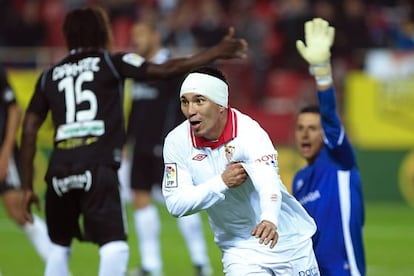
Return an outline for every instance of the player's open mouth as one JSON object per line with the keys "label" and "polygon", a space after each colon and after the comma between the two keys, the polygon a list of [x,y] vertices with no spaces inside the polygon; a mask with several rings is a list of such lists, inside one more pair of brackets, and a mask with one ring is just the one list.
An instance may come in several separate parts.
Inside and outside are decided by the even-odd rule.
{"label": "player's open mouth", "polygon": [[198,129],[201,123],[201,121],[199,121],[193,120],[195,121],[190,121],[191,128],[194,130]]}
{"label": "player's open mouth", "polygon": [[309,151],[311,148],[311,144],[309,143],[302,143],[301,146],[300,145],[302,151]]}
{"label": "player's open mouth", "polygon": [[196,126],[200,124],[202,122],[200,121],[190,121],[190,123],[192,126]]}

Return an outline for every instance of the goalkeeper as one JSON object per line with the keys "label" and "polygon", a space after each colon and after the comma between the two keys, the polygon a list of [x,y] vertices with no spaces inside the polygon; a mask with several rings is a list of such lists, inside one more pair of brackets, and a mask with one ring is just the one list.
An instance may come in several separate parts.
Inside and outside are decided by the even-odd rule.
{"label": "goalkeeper", "polygon": [[317,225],[317,231],[313,237],[314,249],[320,269],[321,275],[366,275],[363,239],[364,207],[360,176],[352,147],[345,133],[336,109],[336,102],[330,63],[330,49],[334,40],[334,29],[323,19],[317,18],[305,23],[305,43],[297,40],[297,48],[300,54],[310,64],[310,73],[315,77],[318,93],[319,106],[307,106],[300,111],[296,121],[295,136],[296,144],[301,156],[307,161],[307,165],[296,173],[293,182],[293,194],[315,220]]}

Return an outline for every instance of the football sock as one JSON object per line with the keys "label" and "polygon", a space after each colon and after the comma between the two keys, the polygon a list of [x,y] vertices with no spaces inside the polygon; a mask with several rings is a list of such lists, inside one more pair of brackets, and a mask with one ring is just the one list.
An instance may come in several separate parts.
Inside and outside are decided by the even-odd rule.
{"label": "football sock", "polygon": [[107,243],[100,247],[99,251],[100,259],[99,267],[99,271],[98,275],[101,276],[126,275],[128,263],[129,255],[129,247],[126,241],[114,241]]}
{"label": "football sock", "polygon": [[158,212],[155,206],[150,205],[141,209],[136,209],[134,212],[134,218],[135,228],[138,240],[139,246],[139,250],[141,258],[141,267],[146,270],[151,272],[154,271],[162,271],[162,262],[161,257],[159,236],[160,232],[160,224]]}
{"label": "football sock", "polygon": [[131,164],[130,160],[127,158],[122,158],[122,161],[119,169],[118,170],[118,176],[120,184],[120,191],[121,197],[123,200],[123,202],[130,203],[132,198],[130,188],[130,182]]}
{"label": "football sock", "polygon": [[26,223],[23,227],[23,229],[29,239],[35,248],[37,252],[41,257],[46,262],[48,256],[51,249],[52,243],[49,238],[46,225],[44,221],[37,216],[38,215],[33,214],[33,223]]}
{"label": "football sock", "polygon": [[209,264],[209,260],[203,230],[202,222],[199,214],[194,214],[192,215],[186,216],[178,218],[178,222],[179,228],[184,238],[190,254],[192,261],[194,265],[204,266]]}
{"label": "football sock", "polygon": [[44,276],[57,276],[55,275],[64,276],[68,276],[69,274],[68,264],[70,255],[70,247],[67,247],[55,244],[52,243],[51,247],[46,263],[45,273]]}

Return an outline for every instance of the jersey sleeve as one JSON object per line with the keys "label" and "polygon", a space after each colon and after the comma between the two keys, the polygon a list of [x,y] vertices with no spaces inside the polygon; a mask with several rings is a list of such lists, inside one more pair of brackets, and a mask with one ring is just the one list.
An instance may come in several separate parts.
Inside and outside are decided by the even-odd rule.
{"label": "jersey sleeve", "polygon": [[189,215],[208,208],[225,198],[224,192],[228,189],[220,175],[215,176],[207,181],[196,186],[193,184],[191,174],[187,169],[185,163],[181,150],[182,148],[178,141],[174,141],[171,137],[167,136],[165,141],[163,154],[165,166],[163,180],[163,193],[166,203],[167,208],[172,215],[178,217]]}
{"label": "jersey sleeve", "polygon": [[38,79],[35,88],[35,90],[32,96],[27,109],[27,112],[31,112],[35,113],[41,117],[41,118],[45,118],[49,110],[49,105],[44,89],[44,84],[46,76],[46,72],[44,72]]}
{"label": "jersey sleeve", "polygon": [[260,219],[271,221],[277,226],[278,224],[278,219],[281,208],[282,198],[281,187],[283,184],[279,175],[279,171],[277,159],[277,152],[268,135],[262,128],[257,125],[256,127],[252,126],[249,130],[249,136],[245,135],[248,139],[244,140],[244,146],[247,150],[246,154],[247,160],[243,162],[243,166],[252,182],[259,196],[259,203],[261,211]]}
{"label": "jersey sleeve", "polygon": [[355,165],[356,161],[352,147],[347,137],[343,126],[337,113],[336,108],[336,104],[335,91],[333,87],[332,87],[325,91],[318,91],[318,97],[320,105],[321,121],[323,129],[324,135],[324,141],[332,157],[342,166],[346,169],[348,169]]}
{"label": "jersey sleeve", "polygon": [[147,62],[143,57],[137,54],[133,53],[117,53],[110,57],[112,62],[114,66],[113,71],[114,69],[114,74],[119,74],[123,78],[131,78],[135,80],[144,81],[149,80],[146,72]]}

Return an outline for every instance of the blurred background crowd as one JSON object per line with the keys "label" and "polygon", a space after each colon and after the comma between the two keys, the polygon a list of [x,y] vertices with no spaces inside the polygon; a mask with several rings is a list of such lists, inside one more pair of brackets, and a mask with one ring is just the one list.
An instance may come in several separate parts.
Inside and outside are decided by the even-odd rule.
{"label": "blurred background crowd", "polygon": [[210,46],[220,39],[228,26],[235,26],[239,35],[245,37],[249,42],[254,53],[269,63],[268,67],[279,66],[298,67],[295,49],[293,43],[303,32],[303,22],[312,17],[318,16],[327,19],[337,29],[336,55],[343,57],[354,56],[356,50],[371,47],[392,47],[400,49],[414,48],[414,26],[413,1],[404,0],[236,0],[71,0],[0,0],[0,45],[18,47],[38,46],[61,47],[64,43],[60,28],[64,15],[67,10],[87,4],[100,4],[109,12],[114,31],[115,45],[119,50],[129,46],[129,29],[134,20],[146,18],[158,21],[164,35],[164,42],[169,46],[176,47],[184,51],[192,52],[194,48]]}
{"label": "blurred background crowd", "polygon": [[[373,48],[389,48],[405,50],[414,48],[414,1],[403,0],[232,0],[53,0],[0,0],[0,46],[3,52],[0,56],[2,62],[9,66],[37,66],[55,61],[65,53],[63,37],[61,33],[62,21],[67,10],[87,4],[98,4],[104,7],[109,13],[114,35],[114,51],[130,50],[130,28],[135,20],[143,19],[157,22],[162,32],[164,44],[174,50],[176,55],[187,55],[201,48],[208,47],[219,41],[227,31],[228,26],[234,26],[238,36],[245,38],[249,42],[250,52],[248,66],[239,66],[238,71],[243,70],[241,74],[231,73],[236,76],[247,75],[252,77],[246,79],[247,83],[238,86],[244,89],[239,95],[250,95],[243,99],[256,104],[261,104],[268,93],[270,78],[277,85],[278,81],[275,76],[281,69],[307,73],[306,64],[296,52],[295,41],[303,37],[303,23],[311,17],[321,17],[327,19],[336,29],[336,39],[333,51],[333,59],[338,90],[345,73],[349,70],[362,68],[365,50]],[[284,82],[296,82],[295,78],[286,80],[284,75]],[[15,51],[18,46],[22,51]],[[33,50],[39,47],[44,49]]]}
{"label": "blurred background crowd", "polygon": [[355,51],[370,47],[391,47],[401,49],[414,48],[414,26],[413,1],[405,0],[238,0],[68,0],[0,0],[0,46],[22,47],[35,46],[60,47],[65,45],[60,29],[64,15],[67,10],[87,4],[100,4],[109,12],[113,28],[116,48],[122,50],[129,46],[129,29],[134,20],[145,18],[159,22],[164,35],[164,41],[168,46],[180,48],[180,51],[191,52],[196,48],[210,46],[218,41],[226,31],[227,26],[235,26],[239,36],[245,37],[249,41],[252,51],[268,64],[263,66],[272,67],[276,66],[293,67],[299,66],[293,42],[303,33],[303,22],[311,17],[320,16],[330,21],[337,31],[337,37],[335,55],[349,58],[349,62],[355,62]]}
{"label": "blurred background crowd", "polygon": [[191,53],[197,48],[211,46],[221,38],[229,26],[234,26],[239,36],[247,39],[259,70],[264,70],[276,67],[282,67],[299,69],[304,66],[296,52],[294,43],[303,33],[303,23],[311,17],[323,17],[336,27],[337,35],[334,52],[336,58],[344,58],[349,66],[360,66],[360,50],[373,47],[390,47],[398,49],[414,49],[414,2],[407,0],[246,0],[70,0],[0,0],[0,46],[15,47],[63,47],[64,43],[61,31],[62,21],[67,10],[87,4],[101,4],[108,12],[113,25],[115,50],[123,50],[129,47],[129,30],[133,22],[138,19],[145,19],[157,21],[163,33],[165,45],[179,49],[180,53]]}
{"label": "blurred background crowd", "polygon": [[328,20],[336,29],[336,38],[333,50],[334,75],[340,102],[342,95],[344,79],[349,71],[363,69],[366,50],[382,48],[404,51],[414,49],[414,1],[406,0],[236,0],[62,0],[0,0],[0,62],[9,67],[29,67],[40,68],[55,62],[66,54],[61,28],[64,15],[68,10],[88,4],[99,4],[108,11],[112,25],[114,37],[114,51],[132,50],[130,40],[130,29],[134,21],[143,19],[157,22],[163,36],[164,45],[170,48],[176,56],[187,55],[216,43],[225,35],[229,26],[235,26],[237,36],[245,38],[249,44],[249,57],[247,61],[233,61],[237,64],[223,64],[222,69],[226,72],[234,92],[231,101],[234,107],[243,107],[261,122],[261,111],[265,110],[269,113],[288,114],[298,105],[286,99],[310,100],[297,94],[312,95],[306,91],[314,89],[313,82],[308,82],[307,66],[296,51],[295,41],[303,38],[303,22],[314,17],[321,17]]}

